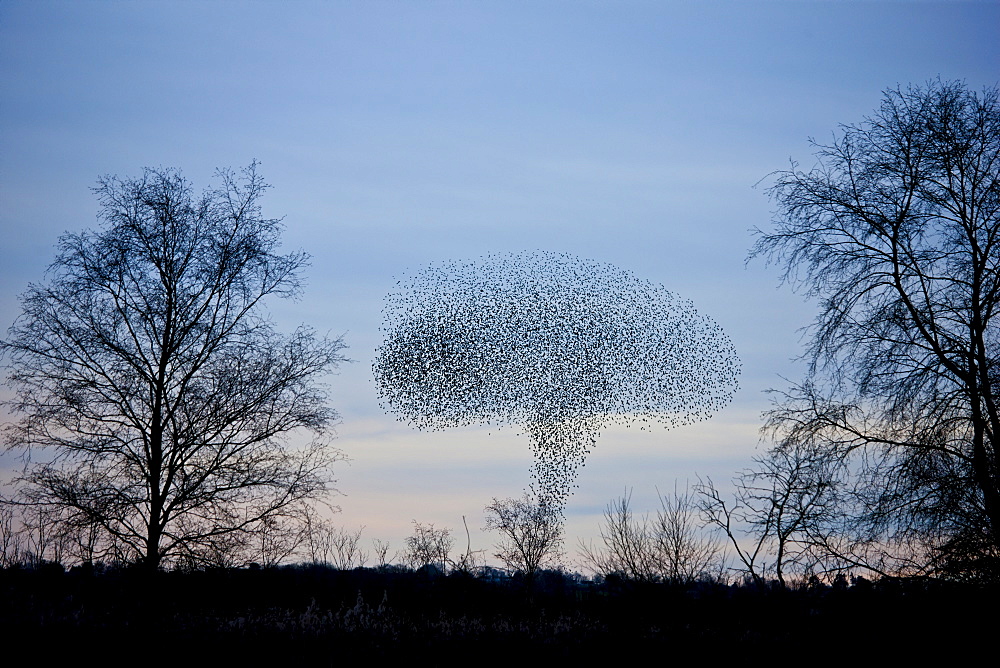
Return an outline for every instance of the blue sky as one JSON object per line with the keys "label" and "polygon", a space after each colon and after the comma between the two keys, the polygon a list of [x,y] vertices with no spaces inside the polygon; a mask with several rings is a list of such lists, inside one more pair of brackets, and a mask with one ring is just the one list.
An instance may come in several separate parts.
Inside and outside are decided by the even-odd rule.
{"label": "blue sky", "polygon": [[18,313],[17,293],[41,278],[61,232],[94,226],[97,206],[90,189],[101,174],[137,175],[144,166],[178,167],[199,187],[209,184],[215,167],[241,167],[256,158],[273,188],[263,202],[265,214],[285,217],[287,248],[304,248],[313,256],[305,296],[295,303],[272,303],[273,318],[286,330],[301,322],[345,337],[355,362],[330,379],[332,402],[342,415],[337,444],[353,461],[338,470],[340,521],[400,547],[412,519],[457,528],[467,515],[475,548],[487,548],[491,537],[481,533],[483,507],[495,496],[517,495],[528,482],[529,442],[514,429],[416,433],[380,411],[370,378],[383,298],[398,278],[432,263],[538,248],[614,264],[687,297],[728,331],[743,362],[741,386],[732,404],[711,421],[666,432],[605,432],[587,463],[567,512],[570,539],[594,537],[604,503],[631,487],[635,508],[653,510],[657,493],[701,474],[726,479],[757,451],[759,415],[769,402],[763,390],[798,374],[799,328],[809,323],[814,308],[779,284],[776,268],[745,261],[753,226],[768,227],[772,207],[764,192],[767,174],[796,161],[812,164],[809,136],[825,141],[840,123],[855,123],[878,107],[882,89],[942,77],[980,88],[1000,81],[1000,2],[234,2],[64,2],[0,0],[0,327],[6,328]]}

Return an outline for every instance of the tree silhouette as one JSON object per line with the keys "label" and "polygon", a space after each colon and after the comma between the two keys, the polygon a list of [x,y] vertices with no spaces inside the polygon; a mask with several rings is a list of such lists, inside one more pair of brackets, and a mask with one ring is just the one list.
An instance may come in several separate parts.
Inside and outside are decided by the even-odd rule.
{"label": "tree silhouette", "polygon": [[784,394],[768,417],[767,426],[782,451],[809,453],[830,479],[810,482],[825,485],[839,507],[811,527],[809,537],[846,565],[863,565],[885,573],[916,572],[963,562],[994,565],[1000,554],[1000,455],[996,441],[1000,428],[1000,348],[996,321],[1000,308],[1000,94],[995,87],[976,94],[957,82],[932,81],[926,86],[886,90],[880,110],[859,124],[844,126],[830,145],[815,144],[817,163],[809,172],[793,168],[779,173],[770,192],[778,207],[774,232],[760,232],[754,252],[783,265],[786,280],[820,302],[806,356],[810,363],[807,379]]}
{"label": "tree silhouette", "polygon": [[720,540],[703,532],[704,526],[698,517],[698,505],[694,495],[688,488],[681,494],[675,484],[674,494],[660,496],[661,506],[652,518],[647,515],[636,517],[631,510],[631,491],[613,500],[606,507],[598,546],[581,541],[579,547],[583,563],[594,572],[605,576],[614,574],[618,576],[636,580],[687,583],[708,579],[723,571],[725,559]]}
{"label": "tree silhouette", "polygon": [[532,580],[539,569],[558,564],[561,555],[563,539],[563,528],[558,509],[525,493],[519,498],[494,499],[486,508],[486,529],[500,532],[500,541],[495,546],[494,556],[501,560],[510,571],[522,573],[528,581]]}
{"label": "tree silhouette", "polygon": [[[21,420],[6,427],[7,447],[47,453],[30,463],[19,480],[21,502],[58,510],[62,524],[101,528],[106,553],[155,568],[166,559],[194,561],[245,540],[248,534],[268,530],[277,518],[292,512],[297,504],[322,494],[329,480],[329,466],[338,455],[324,439],[336,417],[318,380],[342,360],[342,340],[319,338],[303,326],[287,337],[276,332],[260,308],[267,296],[294,297],[301,289],[299,274],[308,259],[304,253],[278,254],[280,222],[262,217],[258,201],[266,186],[253,164],[240,175],[220,170],[221,184],[197,197],[178,171],[146,169],[139,179],[102,178],[95,190],[101,204],[102,229],[63,236],[46,285],[31,285],[22,297],[22,312],[0,349],[9,358],[8,384],[17,392],[9,407]],[[303,427],[317,437],[305,447],[286,447],[284,437]]]}
{"label": "tree silhouette", "polygon": [[478,424],[519,425],[529,434],[535,457],[533,472],[542,499],[561,508],[566,502],[577,470],[602,429],[610,423],[675,426],[706,419],[728,402],[735,389],[739,363],[731,343],[718,325],[671,292],[610,265],[581,260],[570,255],[536,252],[433,265],[400,284],[386,300],[383,344],[378,349],[373,368],[383,406],[420,430]]}

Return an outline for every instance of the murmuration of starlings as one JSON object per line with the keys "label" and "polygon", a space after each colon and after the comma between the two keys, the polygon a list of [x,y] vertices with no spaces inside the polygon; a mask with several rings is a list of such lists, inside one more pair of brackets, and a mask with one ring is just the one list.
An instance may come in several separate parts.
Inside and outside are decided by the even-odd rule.
{"label": "murmuration of starlings", "polygon": [[536,251],[438,263],[398,282],[383,304],[383,342],[377,349],[373,370],[382,407],[417,429],[431,430],[483,424],[521,426],[530,439],[534,457],[532,475],[539,497],[562,508],[568,499],[576,474],[602,429],[612,424],[675,427],[707,419],[732,400],[741,366],[732,343],[719,325],[674,293],[612,265],[585,260],[567,254]]}

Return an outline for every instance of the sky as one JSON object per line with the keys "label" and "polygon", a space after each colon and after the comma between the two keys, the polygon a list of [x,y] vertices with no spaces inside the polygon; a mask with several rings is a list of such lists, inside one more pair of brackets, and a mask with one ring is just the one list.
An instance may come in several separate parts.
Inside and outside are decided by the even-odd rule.
{"label": "sky", "polygon": [[[629,491],[636,511],[655,511],[658,496],[708,475],[723,483],[767,447],[757,432],[770,394],[801,374],[802,329],[813,319],[816,307],[779,282],[779,268],[747,259],[755,228],[768,229],[774,209],[766,194],[768,175],[797,161],[807,169],[814,161],[809,140],[829,141],[839,124],[857,123],[877,109],[884,89],[958,78],[975,90],[1000,83],[1000,2],[841,1],[393,2],[82,1],[0,0],[0,329],[5,330],[19,314],[18,294],[42,278],[61,233],[96,227],[98,206],[91,189],[101,175],[138,176],[143,167],[177,167],[199,190],[210,185],[216,168],[245,166],[255,159],[271,187],[262,202],[265,215],[285,219],[284,247],[312,255],[301,299],[267,305],[279,329],[290,331],[301,322],[344,339],[352,361],[328,379],[332,404],[341,415],[335,443],[351,460],[336,467],[338,522],[401,549],[414,521],[452,528],[464,540],[464,515],[473,549],[489,550],[494,537],[483,531],[483,508],[495,497],[518,496],[529,482],[529,441],[516,427],[419,433],[379,407],[371,370],[385,297],[400,279],[434,263],[533,250],[559,252],[617,266],[691,300],[728,333],[742,362],[741,384],[731,404],[708,421],[667,431],[606,430],[599,439],[566,510],[568,547],[598,538],[602,510],[611,499]],[[8,454],[0,469],[15,466]]]}

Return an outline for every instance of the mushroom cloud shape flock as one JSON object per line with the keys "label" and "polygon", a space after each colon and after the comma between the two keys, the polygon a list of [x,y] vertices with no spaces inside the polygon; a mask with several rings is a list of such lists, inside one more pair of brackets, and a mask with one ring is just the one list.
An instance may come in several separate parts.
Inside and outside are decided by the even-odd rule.
{"label": "mushroom cloud shape flock", "polygon": [[522,426],[529,435],[535,460],[532,470],[541,500],[564,506],[577,471],[602,429],[610,424],[660,424],[668,428],[707,419],[729,402],[737,387],[740,363],[730,340],[719,325],[672,292],[614,266],[550,252],[529,252],[431,265],[410,278],[399,281],[384,303],[383,344],[377,348],[373,368],[382,407],[421,431],[485,424]]}

